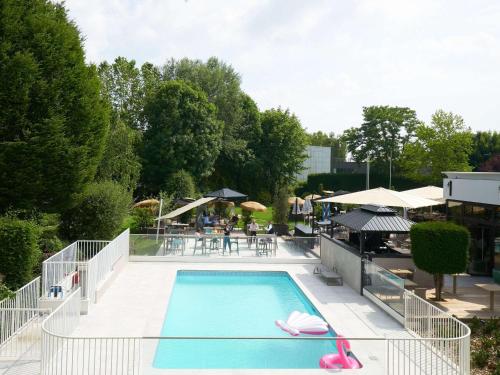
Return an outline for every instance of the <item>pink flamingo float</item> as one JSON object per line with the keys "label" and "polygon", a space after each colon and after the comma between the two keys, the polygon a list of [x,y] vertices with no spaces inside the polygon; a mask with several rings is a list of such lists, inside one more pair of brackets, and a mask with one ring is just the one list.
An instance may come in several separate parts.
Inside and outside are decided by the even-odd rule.
{"label": "pink flamingo float", "polygon": [[346,352],[350,352],[350,345],[347,339],[343,339],[343,336],[339,335],[336,344],[338,353],[332,353],[324,355],[320,360],[319,364],[321,368],[326,369],[358,369],[362,367],[358,360],[353,357],[348,356]]}

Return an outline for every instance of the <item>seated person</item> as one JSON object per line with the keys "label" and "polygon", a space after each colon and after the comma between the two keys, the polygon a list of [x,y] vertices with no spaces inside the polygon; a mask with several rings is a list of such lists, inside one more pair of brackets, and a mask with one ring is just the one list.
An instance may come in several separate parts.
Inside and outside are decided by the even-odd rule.
{"label": "seated person", "polygon": [[274,230],[273,226],[272,221],[269,221],[266,227],[266,233],[269,234],[274,234]]}

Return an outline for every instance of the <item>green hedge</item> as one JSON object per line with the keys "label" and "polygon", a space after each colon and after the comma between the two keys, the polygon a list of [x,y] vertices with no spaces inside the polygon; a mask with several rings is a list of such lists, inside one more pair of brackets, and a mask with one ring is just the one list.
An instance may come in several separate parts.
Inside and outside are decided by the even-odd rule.
{"label": "green hedge", "polygon": [[465,227],[449,222],[424,222],[413,225],[410,232],[412,253],[415,264],[418,268],[423,270],[432,274],[452,274],[462,272],[466,270],[467,264],[470,235],[468,231]]}
{"label": "green hedge", "polygon": [[118,232],[127,214],[131,200],[130,194],[121,186],[117,183],[106,181],[105,182],[93,183],[78,197],[76,206],[70,210],[66,211],[61,217],[62,221],[60,227],[61,232],[66,239],[70,240],[86,239],[93,240],[111,240]]}
{"label": "green hedge", "polygon": [[[303,184],[297,189],[296,194],[301,196],[307,193],[318,193],[321,184],[324,190],[334,190],[332,191],[342,190],[354,192],[366,189],[366,174],[336,173],[323,173],[321,174],[313,174],[309,175],[305,184]],[[411,179],[401,176],[392,176],[392,186],[398,191],[411,189],[423,186],[422,184]],[[388,189],[389,175],[370,174],[370,188],[384,187]]]}
{"label": "green hedge", "polygon": [[32,280],[34,269],[37,265],[41,255],[38,245],[39,229],[34,223],[14,218],[0,218],[0,273],[5,276],[4,282],[10,289],[15,290]]}

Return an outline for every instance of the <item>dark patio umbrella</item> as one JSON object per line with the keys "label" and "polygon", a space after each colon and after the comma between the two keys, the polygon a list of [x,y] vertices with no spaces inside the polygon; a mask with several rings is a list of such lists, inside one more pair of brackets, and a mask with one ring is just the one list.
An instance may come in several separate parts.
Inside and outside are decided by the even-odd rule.
{"label": "dark patio umbrella", "polygon": [[219,190],[211,192],[205,195],[205,197],[212,197],[230,200],[246,199],[247,197],[248,196],[228,188],[224,188]]}

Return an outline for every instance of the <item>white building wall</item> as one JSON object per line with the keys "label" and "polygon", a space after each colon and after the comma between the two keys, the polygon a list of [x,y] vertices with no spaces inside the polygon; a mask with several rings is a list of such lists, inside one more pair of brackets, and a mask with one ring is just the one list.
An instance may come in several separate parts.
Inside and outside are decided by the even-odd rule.
{"label": "white building wall", "polygon": [[324,173],[331,173],[331,147],[313,146],[307,146],[306,150],[307,158],[303,163],[304,169],[297,176],[298,181],[306,181],[309,174]]}
{"label": "white building wall", "polygon": [[[482,173],[462,173],[444,172],[448,177],[443,179],[443,186],[444,198],[452,200],[472,202],[495,205],[500,205],[500,173],[490,173],[486,174]],[[451,195],[450,192],[450,182],[451,184]]]}

